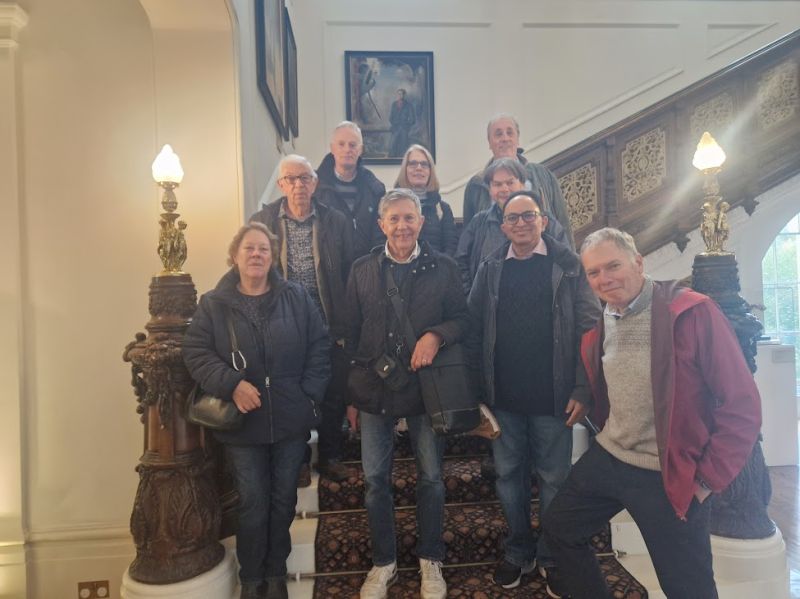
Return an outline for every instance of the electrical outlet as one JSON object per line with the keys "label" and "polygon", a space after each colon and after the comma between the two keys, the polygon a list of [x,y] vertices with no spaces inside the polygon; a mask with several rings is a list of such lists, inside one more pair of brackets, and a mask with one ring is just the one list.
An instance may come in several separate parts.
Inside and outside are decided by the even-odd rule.
{"label": "electrical outlet", "polygon": [[108,580],[103,580],[97,581],[78,582],[78,599],[108,599],[110,586]]}

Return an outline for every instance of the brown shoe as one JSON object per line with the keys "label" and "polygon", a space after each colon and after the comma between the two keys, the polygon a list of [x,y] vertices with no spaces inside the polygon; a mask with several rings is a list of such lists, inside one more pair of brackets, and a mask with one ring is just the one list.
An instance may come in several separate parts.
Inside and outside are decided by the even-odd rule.
{"label": "brown shoe", "polygon": [[311,478],[310,465],[307,463],[303,463],[299,472],[297,482],[297,488],[303,488],[311,486]]}
{"label": "brown shoe", "polygon": [[499,424],[489,408],[484,404],[480,404],[481,422],[476,428],[466,433],[468,435],[473,436],[477,436],[492,440],[496,439],[500,436],[501,432]]}
{"label": "brown shoe", "polygon": [[335,482],[340,482],[348,479],[351,475],[350,469],[348,468],[338,460],[329,460],[325,461],[320,461],[317,465],[317,471],[324,477]]}

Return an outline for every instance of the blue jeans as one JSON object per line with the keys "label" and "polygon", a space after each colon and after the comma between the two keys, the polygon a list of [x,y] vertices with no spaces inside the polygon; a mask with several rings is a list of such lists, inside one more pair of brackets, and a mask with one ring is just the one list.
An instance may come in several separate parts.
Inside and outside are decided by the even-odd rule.
{"label": "blue jeans", "polygon": [[[383,566],[396,561],[395,523],[392,484],[392,471],[395,417],[360,412],[362,462],[365,475],[366,487],[365,503],[367,508],[374,565]],[[444,560],[445,548],[442,537],[444,513],[445,492],[442,474],[442,459],[444,451],[444,438],[436,435],[432,429],[428,415],[406,417],[416,464],[417,473],[416,502],[417,542],[416,551],[417,557],[437,561]]]}
{"label": "blue jeans", "polygon": [[572,443],[572,429],[566,426],[564,418],[549,416],[532,416],[495,409],[494,413],[500,425],[502,433],[492,444],[496,474],[496,489],[510,531],[505,543],[505,560],[519,567],[527,566],[536,558],[541,566],[553,566],[553,560],[543,536],[539,536],[538,543],[534,543],[534,536],[531,524],[531,471],[536,471],[539,491],[539,512],[541,516],[568,475],[571,465]]}
{"label": "blue jeans", "polygon": [[242,583],[259,583],[269,577],[286,576],[286,560],[291,550],[290,526],[294,518],[297,499],[297,478],[307,444],[304,436],[264,445],[239,445],[225,444],[226,455],[233,469],[239,496],[236,548],[240,569],[239,576]]}
{"label": "blue jeans", "polygon": [[612,599],[589,541],[621,509],[627,509],[640,530],[649,552],[663,593],[670,599],[716,599],[718,595],[714,580],[709,531],[709,501],[700,504],[694,498],[684,520],[679,519],[665,492],[661,473],[634,467],[615,458],[594,441],[575,466],[545,515],[543,527],[558,564],[566,574],[563,578],[570,595],[576,599]]}

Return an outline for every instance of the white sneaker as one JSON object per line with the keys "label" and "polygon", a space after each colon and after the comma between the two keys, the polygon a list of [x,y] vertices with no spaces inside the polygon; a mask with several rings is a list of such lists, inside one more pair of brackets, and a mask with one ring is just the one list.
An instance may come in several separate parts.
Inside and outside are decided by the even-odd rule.
{"label": "white sneaker", "polygon": [[398,576],[396,562],[383,566],[373,566],[367,575],[366,579],[360,590],[360,599],[383,599],[387,597],[388,588],[397,581]]}
{"label": "white sneaker", "polygon": [[446,597],[447,587],[442,575],[442,562],[420,559],[421,585],[421,599],[443,599]]}

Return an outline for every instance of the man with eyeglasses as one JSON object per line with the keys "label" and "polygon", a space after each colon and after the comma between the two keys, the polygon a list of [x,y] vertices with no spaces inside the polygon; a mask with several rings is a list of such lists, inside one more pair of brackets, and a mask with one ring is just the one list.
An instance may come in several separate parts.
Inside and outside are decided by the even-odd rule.
{"label": "man with eyeglasses", "polygon": [[[546,211],[559,222],[566,231],[566,236],[569,241],[569,246],[574,249],[574,242],[568,208],[555,175],[543,165],[527,161],[519,144],[519,125],[515,117],[505,113],[501,113],[491,118],[487,126],[487,141],[493,156],[490,162],[503,158],[508,158],[517,162],[523,167],[525,174],[523,181],[528,189],[538,190],[541,194]],[[491,188],[482,174],[477,174],[471,178],[464,191],[463,216],[465,228],[471,222],[472,218],[480,212],[491,207],[492,203]]]}
{"label": "man with eyeglasses", "polygon": [[325,156],[318,168],[319,184],[316,194],[320,202],[342,213],[347,219],[352,231],[354,254],[354,259],[369,253],[372,248],[386,241],[377,224],[378,218],[377,209],[378,203],[385,193],[385,186],[373,173],[361,164],[361,156],[363,152],[363,140],[360,128],[352,121],[343,121],[337,125],[333,132],[330,143],[330,153]]}
{"label": "man with eyeglasses", "polygon": [[544,512],[569,472],[572,452],[572,426],[586,415],[590,403],[585,373],[578,357],[580,336],[594,325],[600,315],[600,306],[589,286],[577,255],[565,244],[545,233],[549,221],[537,191],[517,191],[504,202],[499,214],[507,241],[481,263],[469,294],[468,305],[481,347],[481,371],[483,375],[485,400],[499,422],[502,434],[492,442],[497,491],[509,528],[504,558],[496,567],[493,581],[507,590],[520,585],[522,575],[533,571],[537,564],[546,581],[550,597],[562,597],[563,584],[541,535],[536,543],[531,524],[531,471],[535,471],[538,483],[540,515]]}
{"label": "man with eyeglasses", "polygon": [[[491,195],[492,205],[474,216],[461,235],[455,257],[460,270],[465,293],[469,293],[480,262],[504,244],[507,240],[501,228],[503,206],[512,194],[526,189],[526,171],[522,163],[514,159],[505,157],[494,161],[485,170],[483,174],[485,183]],[[568,232],[557,219],[551,218],[547,212],[546,231],[555,239],[573,249],[573,242]],[[541,198],[541,193],[536,191],[538,197]]]}
{"label": "man with eyeglasses", "polygon": [[[252,216],[249,220],[264,223],[278,238],[280,252],[273,259],[276,266],[287,279],[300,283],[308,292],[319,309],[328,327],[332,340],[332,376],[322,406],[322,421],[319,427],[319,473],[337,482],[346,479],[351,472],[339,461],[343,441],[342,424],[346,408],[345,402],[347,361],[342,348],[345,330],[344,299],[349,268],[353,260],[352,233],[346,218],[339,212],[316,200],[313,195],[318,181],[317,176],[308,160],[300,155],[288,155],[280,162],[278,185],[285,196],[266,206]],[[311,483],[307,467],[301,473],[301,486]],[[306,463],[310,460],[309,452]]]}

